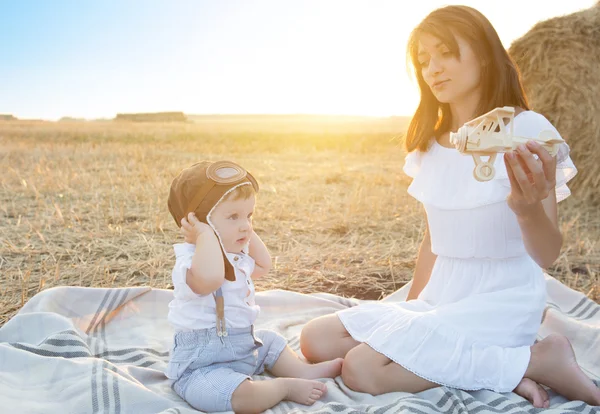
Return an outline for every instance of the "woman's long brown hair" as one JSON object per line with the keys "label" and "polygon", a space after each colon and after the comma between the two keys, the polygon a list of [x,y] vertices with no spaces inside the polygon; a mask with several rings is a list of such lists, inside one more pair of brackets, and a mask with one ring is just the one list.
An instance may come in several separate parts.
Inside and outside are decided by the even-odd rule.
{"label": "woman's long brown hair", "polygon": [[466,40],[481,61],[481,79],[482,95],[474,117],[482,115],[497,107],[507,106],[520,107],[528,111],[529,107],[518,68],[503,46],[497,33],[487,18],[477,10],[466,6],[447,6],[433,11],[413,30],[410,36],[407,49],[407,62],[411,63],[418,82],[421,97],[419,105],[411,121],[404,140],[405,148],[408,152],[418,149],[426,152],[432,139],[449,130],[452,122],[449,104],[441,103],[437,100],[424,80],[417,57],[420,34],[427,33],[441,40],[458,59],[460,59],[456,35]]}

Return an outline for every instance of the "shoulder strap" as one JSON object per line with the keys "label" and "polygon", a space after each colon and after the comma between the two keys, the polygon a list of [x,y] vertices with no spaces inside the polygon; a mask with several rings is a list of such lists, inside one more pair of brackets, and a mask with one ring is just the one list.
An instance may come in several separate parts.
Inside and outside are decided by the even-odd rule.
{"label": "shoulder strap", "polygon": [[216,305],[216,323],[217,335],[220,337],[227,336],[225,321],[224,310],[224,300],[222,290],[220,287],[213,295]]}

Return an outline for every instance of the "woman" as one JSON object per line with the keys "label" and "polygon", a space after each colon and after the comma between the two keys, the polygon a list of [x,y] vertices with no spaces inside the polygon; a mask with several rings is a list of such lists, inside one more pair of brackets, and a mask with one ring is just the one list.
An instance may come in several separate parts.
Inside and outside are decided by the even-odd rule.
{"label": "woman", "polygon": [[468,121],[497,107],[512,106],[516,112],[513,124],[515,135],[536,137],[543,130],[555,128],[543,116],[529,110],[518,72],[489,21],[479,11],[463,6],[450,6],[433,11],[413,30],[407,51],[414,67],[421,93],[421,101],[409,127],[406,138],[407,155],[404,170],[413,180],[407,191],[425,206],[427,229],[419,251],[413,280],[406,302],[365,304],[313,320],[306,325],[301,336],[302,353],[313,363],[344,356],[342,379],[353,390],[377,394],[394,391],[417,392],[441,385],[467,390],[488,389],[498,392],[515,392],[531,401],[537,407],[548,407],[548,393],[537,383],[546,385],[570,399],[600,406],[600,391],[578,366],[570,344],[565,337],[554,335],[534,344],[545,305],[546,291],[542,268],[550,266],[558,256],[562,242],[557,215],[557,202],[570,195],[566,183],[576,172],[565,143],[554,158],[538,144],[531,142],[497,159],[495,179],[481,183],[472,178],[473,160],[451,148],[448,135]]}

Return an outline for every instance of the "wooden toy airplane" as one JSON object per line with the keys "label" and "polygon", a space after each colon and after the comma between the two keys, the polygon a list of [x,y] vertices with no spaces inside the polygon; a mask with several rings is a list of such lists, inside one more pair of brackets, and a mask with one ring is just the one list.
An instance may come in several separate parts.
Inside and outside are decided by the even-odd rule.
{"label": "wooden toy airplane", "polygon": [[[497,108],[466,123],[455,133],[450,132],[450,141],[461,153],[471,154],[475,162],[474,177],[479,181],[489,181],[495,176],[494,162],[498,153],[515,150],[518,146],[532,140],[540,143],[553,157],[557,154],[559,145],[565,141],[552,130],[543,130],[538,137],[526,137],[514,136],[513,132],[514,108],[506,106],[501,108]],[[481,156],[489,156],[487,161],[482,160]]]}

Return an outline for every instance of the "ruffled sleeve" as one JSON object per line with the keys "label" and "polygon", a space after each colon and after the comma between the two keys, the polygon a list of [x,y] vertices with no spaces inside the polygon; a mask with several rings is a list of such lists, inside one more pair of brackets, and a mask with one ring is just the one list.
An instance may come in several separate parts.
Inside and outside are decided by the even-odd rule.
{"label": "ruffled sleeve", "polygon": [[[443,147],[434,140],[429,150],[425,152],[412,152],[407,155],[404,169],[405,173],[414,178],[407,189],[407,193],[425,205],[445,210],[455,210],[477,208],[485,205],[504,201],[509,193],[510,189],[504,186],[502,180],[495,179],[488,182],[478,182],[473,176],[475,165],[472,156],[462,154],[456,149]],[[499,169],[504,167],[501,157],[497,157],[495,164],[497,174]]]}
{"label": "ruffled sleeve", "polygon": [[420,151],[416,150],[407,154],[405,158],[405,162],[403,168],[404,173],[408,176],[412,178],[416,177],[420,169],[421,165],[421,159],[422,155]]}
{"label": "ruffled sleeve", "polygon": [[[495,176],[491,181],[479,182],[473,176],[475,165],[472,155],[463,154],[454,149],[441,146],[432,138],[432,145],[427,152],[414,151],[406,155],[403,171],[413,179],[407,190],[409,194],[425,205],[447,210],[470,209],[505,201],[511,190],[503,154],[497,154],[494,162]],[[525,111],[514,118],[514,136],[537,138],[542,131],[550,130],[560,136],[555,127],[542,115],[533,111]],[[577,170],[569,155],[569,145],[562,143],[557,154],[556,185],[555,189],[557,201],[562,201],[571,194],[567,184],[576,174]]]}
{"label": "ruffled sleeve", "polygon": [[566,183],[571,180],[577,173],[577,169],[569,155],[570,149],[568,145],[565,143],[560,146],[557,156],[556,188],[556,193],[557,201],[561,201],[568,197],[571,193]]}
{"label": "ruffled sleeve", "polygon": [[[560,145],[557,155],[556,180],[555,193],[556,191],[557,203],[567,198],[571,193],[567,183],[577,174],[577,170],[570,156],[570,148],[566,142]],[[547,118],[540,114],[532,111],[528,111],[519,115],[515,120],[514,131],[514,135],[525,137],[537,137],[543,131],[550,130],[558,136],[562,138],[560,134],[557,130]],[[505,168],[500,168],[501,174],[499,178],[503,180],[505,185],[511,186]]]}

